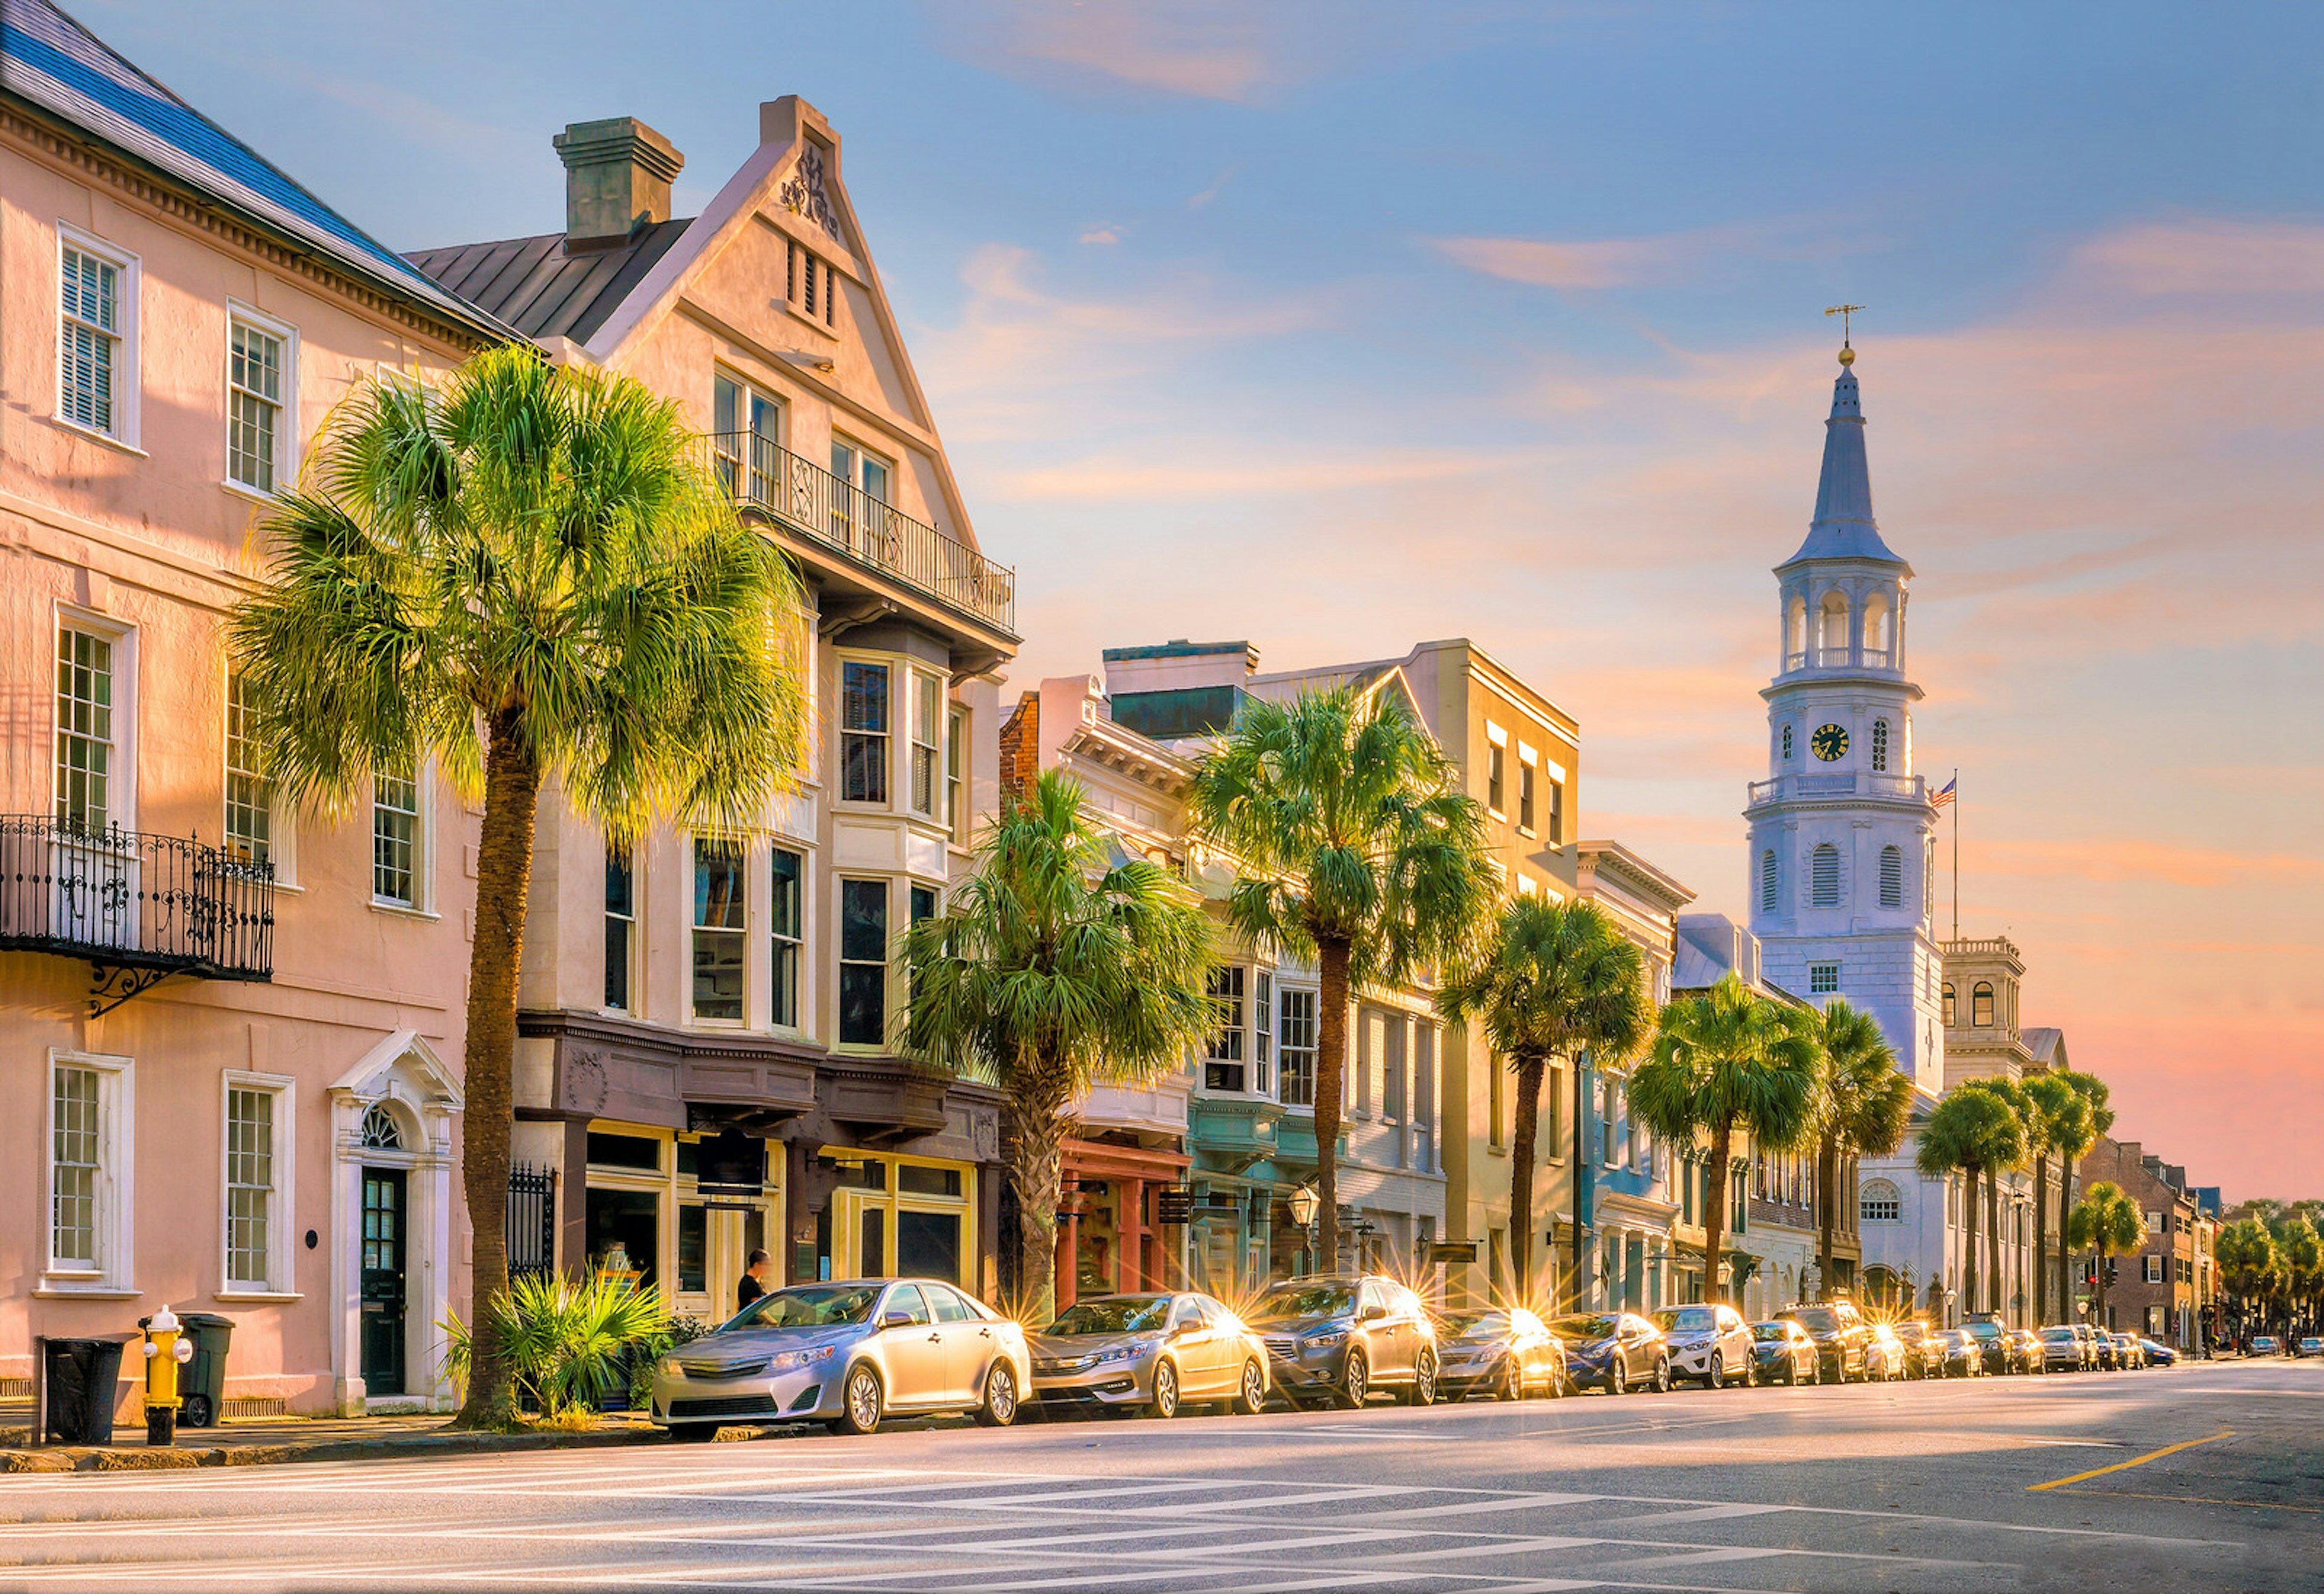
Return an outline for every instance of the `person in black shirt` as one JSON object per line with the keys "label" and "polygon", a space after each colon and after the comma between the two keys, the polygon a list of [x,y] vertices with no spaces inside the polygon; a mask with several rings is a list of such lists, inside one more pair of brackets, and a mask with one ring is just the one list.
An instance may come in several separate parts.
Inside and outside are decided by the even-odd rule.
{"label": "person in black shirt", "polygon": [[767,1293],[768,1276],[770,1270],[770,1253],[761,1247],[750,1251],[745,1271],[737,1285],[737,1311],[747,1307]]}

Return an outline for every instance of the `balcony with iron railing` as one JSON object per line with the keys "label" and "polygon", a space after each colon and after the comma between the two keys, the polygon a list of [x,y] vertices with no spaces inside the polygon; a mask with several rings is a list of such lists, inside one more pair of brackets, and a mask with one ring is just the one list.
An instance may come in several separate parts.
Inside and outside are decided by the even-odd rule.
{"label": "balcony with iron railing", "polygon": [[236,981],[271,980],[275,885],[272,867],[188,838],[127,831],[115,825],[95,829],[42,815],[0,815],[0,950],[41,952],[87,960],[93,966],[91,1013],[103,1013],[174,974]]}
{"label": "balcony with iron railing", "polygon": [[713,433],[709,439],[717,476],[742,507],[761,510],[795,533],[865,569],[905,585],[1014,638],[1014,572],[924,522],[914,519],[832,472],[754,432]]}
{"label": "balcony with iron railing", "polygon": [[1753,807],[1774,802],[1864,798],[1926,802],[1924,786],[1922,777],[1867,771],[1792,774],[1749,783],[1748,804]]}

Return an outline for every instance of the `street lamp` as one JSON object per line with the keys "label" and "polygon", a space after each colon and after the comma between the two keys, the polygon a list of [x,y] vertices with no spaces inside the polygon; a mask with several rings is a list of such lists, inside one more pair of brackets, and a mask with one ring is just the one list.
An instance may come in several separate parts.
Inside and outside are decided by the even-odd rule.
{"label": "street lamp", "polygon": [[1304,1184],[1296,1188],[1287,1199],[1286,1204],[1295,1224],[1308,1233],[1312,1270],[1316,1244],[1314,1228],[1320,1205],[1320,1198],[1312,1187]]}

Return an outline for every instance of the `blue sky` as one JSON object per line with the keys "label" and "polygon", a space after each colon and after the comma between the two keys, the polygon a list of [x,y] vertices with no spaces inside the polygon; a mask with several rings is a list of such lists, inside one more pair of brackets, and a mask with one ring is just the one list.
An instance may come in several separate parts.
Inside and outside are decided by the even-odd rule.
{"label": "blue sky", "polygon": [[2063,1024],[2075,1061],[2116,1081],[2123,1127],[2250,1195],[2315,1182],[2279,1125],[2324,1113],[2324,730],[2320,730],[2324,381],[2324,9],[2311,5],[214,5],[77,0],[76,15],[397,248],[542,231],[562,225],[561,175],[549,137],[569,120],[636,114],[686,152],[678,210],[696,209],[750,152],[760,99],[802,93],[842,131],[849,183],[990,553],[1019,568],[1027,644],[1015,681],[1094,667],[1100,646],[1185,635],[1250,637],[1270,668],[1400,653],[1421,637],[1469,635],[1584,719],[1583,830],[1637,845],[1725,911],[1742,911],[1742,783],[1761,774],[1775,563],[1804,530],[1833,368],[1824,304],[1856,300],[1877,502],[1886,538],[1918,567],[1911,623],[1919,769],[1963,774],[1963,930],[2013,934],[2028,955],[2027,1022]]}

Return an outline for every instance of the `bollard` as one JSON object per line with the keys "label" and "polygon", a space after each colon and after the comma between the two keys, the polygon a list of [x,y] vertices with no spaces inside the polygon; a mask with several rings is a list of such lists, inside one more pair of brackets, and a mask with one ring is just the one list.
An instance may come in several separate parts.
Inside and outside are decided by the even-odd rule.
{"label": "bollard", "polygon": [[148,1446],[172,1446],[179,1405],[179,1368],[192,1358],[192,1346],[180,1335],[179,1321],[165,1304],[147,1321],[143,1352],[147,1365],[146,1416]]}

